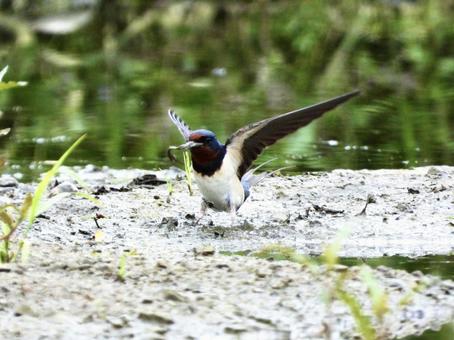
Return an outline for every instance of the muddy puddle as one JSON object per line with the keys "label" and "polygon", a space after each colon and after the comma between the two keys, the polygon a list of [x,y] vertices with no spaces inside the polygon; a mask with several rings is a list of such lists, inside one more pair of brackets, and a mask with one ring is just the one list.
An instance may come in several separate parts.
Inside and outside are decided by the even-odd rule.
{"label": "muddy puddle", "polygon": [[[81,168],[65,168],[51,190],[54,200],[52,207],[40,215],[29,234],[32,244],[31,258],[26,265],[11,264],[0,267],[0,328],[7,338],[126,338],[295,339],[354,338],[358,332],[350,307],[335,294],[341,276],[342,289],[357,300],[361,311],[369,316],[377,336],[384,338],[401,338],[439,327],[454,320],[454,284],[452,280],[452,253],[454,249],[454,168],[445,166],[417,168],[413,170],[337,171],[286,177],[270,177],[255,189],[250,200],[240,209],[238,218],[232,223],[229,214],[211,212],[197,223],[200,200],[197,191],[190,197],[182,173],[176,169],[154,172],[138,170],[116,170],[89,166]],[[293,249],[296,253],[317,257],[337,238],[343,233],[340,263],[331,268],[322,263],[315,266],[287,261],[272,261],[234,252],[255,251],[271,245]],[[35,185],[19,183],[11,176],[5,175],[0,178],[1,204],[18,203]],[[374,269],[370,272],[387,297],[388,309],[381,319],[375,314],[369,286],[362,276],[363,264],[368,264]],[[124,280],[119,280],[119,264],[123,260]]]}

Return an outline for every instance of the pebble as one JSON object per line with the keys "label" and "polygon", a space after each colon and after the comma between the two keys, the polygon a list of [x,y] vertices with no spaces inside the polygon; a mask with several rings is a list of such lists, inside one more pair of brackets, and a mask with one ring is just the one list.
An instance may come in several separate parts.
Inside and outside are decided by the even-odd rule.
{"label": "pebble", "polygon": [[211,256],[215,254],[215,250],[213,246],[204,246],[200,247],[194,248],[194,254],[197,255],[207,256]]}
{"label": "pebble", "polygon": [[443,171],[440,170],[434,167],[430,167],[427,172],[426,175],[426,176],[431,177],[439,177],[443,175]]}
{"label": "pebble", "polygon": [[146,310],[142,310],[141,312],[140,310],[138,317],[142,320],[156,323],[167,324],[169,325],[174,323],[174,322],[171,317],[160,313],[157,313],[153,311]]}
{"label": "pebble", "polygon": [[68,181],[65,181],[59,184],[51,190],[50,195],[50,196],[54,196],[61,193],[73,193],[78,191],[78,189],[76,185]]}
{"label": "pebble", "polygon": [[158,268],[165,269],[169,267],[169,265],[166,261],[161,259],[162,260],[158,260],[156,263],[156,265]]}
{"label": "pebble", "polygon": [[18,180],[12,176],[8,174],[7,174],[0,176],[0,187],[17,187],[18,185]]}

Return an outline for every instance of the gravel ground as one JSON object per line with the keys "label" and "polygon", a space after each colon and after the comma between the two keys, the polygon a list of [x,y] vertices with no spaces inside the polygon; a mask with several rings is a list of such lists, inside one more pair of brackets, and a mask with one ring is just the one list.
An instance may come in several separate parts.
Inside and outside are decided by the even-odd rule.
{"label": "gravel ground", "polygon": [[[288,177],[269,177],[253,190],[252,197],[243,205],[233,225],[229,214],[210,212],[197,223],[200,200],[196,189],[193,197],[189,196],[181,171],[174,169],[165,171],[117,170],[88,166],[84,168],[65,168],[51,190],[54,204],[38,218],[29,235],[32,242],[32,257],[26,265],[13,264],[0,266],[0,331],[7,338],[123,338],[129,336],[140,338],[274,339],[351,338],[356,334],[353,320],[347,306],[336,298],[330,304],[327,298],[341,272],[346,275],[345,289],[356,297],[368,315],[371,308],[366,286],[358,275],[359,267],[328,270],[322,265],[315,270],[289,261],[270,262],[252,257],[220,255],[220,251],[256,250],[266,245],[279,244],[292,247],[304,254],[319,254],[343,230],[349,232],[339,253],[343,256],[372,257],[387,255],[419,256],[429,254],[450,254],[454,248],[454,167],[443,166],[419,168],[412,170],[338,170],[327,173],[313,173]],[[403,337],[454,320],[454,283],[449,280],[381,267],[372,272],[389,297],[390,311],[381,323],[372,318],[382,338]],[[18,183],[13,177],[6,175],[0,177],[0,204],[20,202],[26,193],[34,190],[34,185]],[[125,249],[133,252],[126,259],[126,277],[123,283],[117,279],[119,256]],[[77,195],[75,191],[88,193],[97,198],[96,202]],[[171,196],[165,180],[174,183]],[[74,171],[79,179],[79,185],[74,180]]]}

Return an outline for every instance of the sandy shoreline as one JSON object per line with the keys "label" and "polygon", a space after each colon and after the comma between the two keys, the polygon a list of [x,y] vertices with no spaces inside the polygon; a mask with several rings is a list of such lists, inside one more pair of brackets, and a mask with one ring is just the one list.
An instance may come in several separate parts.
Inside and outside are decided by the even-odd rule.
{"label": "sandy shoreline", "polygon": [[[252,198],[240,209],[238,219],[232,227],[229,214],[211,212],[196,225],[194,216],[199,212],[200,199],[197,192],[190,198],[184,180],[175,180],[171,197],[164,180],[182,176],[177,170],[159,171],[97,169],[90,166],[74,169],[86,185],[85,190],[100,201],[100,205],[76,195],[73,191],[82,190],[64,168],[53,193],[64,193],[63,198],[40,217],[30,232],[32,243],[32,257],[27,265],[10,264],[1,267],[0,330],[9,338],[31,338],[46,334],[51,338],[70,338],[68,334],[82,338],[106,337],[171,338],[196,337],[244,339],[262,337],[273,339],[300,338],[323,338],[329,333],[334,338],[350,338],[354,336],[354,322],[346,305],[336,300],[328,307],[322,298],[337,274],[320,266],[316,275],[308,267],[286,261],[271,262],[251,257],[220,255],[220,251],[256,250],[269,243],[289,246],[304,254],[318,254],[345,228],[349,229],[348,237],[343,241],[342,256],[365,257],[392,255],[418,256],[428,254],[450,254],[454,249],[454,231],[452,223],[454,214],[454,167],[441,166],[402,170],[351,171],[344,170],[287,177],[270,177],[252,191]],[[390,297],[390,311],[380,326],[374,318],[378,330],[387,337],[414,334],[454,320],[454,283],[437,277],[380,267],[372,272]],[[30,184],[20,184],[5,175],[0,179],[1,203],[16,202],[35,187]],[[349,272],[347,289],[356,296],[368,314],[371,307],[366,285],[358,277],[359,267],[338,269]],[[119,257],[124,250],[133,250],[136,255],[128,256],[126,281],[116,280]],[[404,305],[400,302],[411,291],[411,302]],[[364,214],[360,214],[368,197],[373,197]],[[142,181],[130,182],[145,174],[155,174]],[[193,249],[211,249],[205,257]]]}

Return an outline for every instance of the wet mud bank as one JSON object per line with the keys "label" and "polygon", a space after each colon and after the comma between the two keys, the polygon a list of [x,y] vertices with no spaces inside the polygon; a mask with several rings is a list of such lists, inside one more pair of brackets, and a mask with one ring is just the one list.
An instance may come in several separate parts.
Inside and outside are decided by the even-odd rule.
{"label": "wet mud bank", "polygon": [[[189,196],[183,173],[177,169],[155,172],[128,170],[97,169],[91,166],[76,170],[78,181],[84,183],[84,189],[75,181],[73,172],[65,168],[51,194],[63,196],[39,218],[29,236],[35,240],[78,245],[89,250],[96,231],[103,230],[104,241],[96,246],[106,249],[133,249],[150,250],[148,256],[155,256],[155,249],[178,253],[208,244],[220,251],[235,251],[252,250],[274,243],[292,247],[302,253],[317,255],[343,230],[347,233],[339,255],[351,257],[373,257],[397,255],[413,256],[448,254],[454,251],[454,167],[424,167],[411,170],[385,170],[365,171],[338,170],[327,173],[311,173],[299,176],[270,177],[253,189],[251,196],[240,209],[233,223],[230,214],[211,211],[198,222],[201,199],[195,187],[193,196]],[[19,183],[17,187],[4,187],[3,201],[12,202],[18,200],[28,191],[33,190],[33,186]],[[75,191],[82,191],[96,198],[94,202],[77,195]]]}
{"label": "wet mud bank", "polygon": [[[233,339],[349,339],[357,335],[355,321],[347,305],[334,297],[331,301],[329,296],[339,275],[346,275],[344,288],[359,301],[365,314],[373,315],[370,297],[365,284],[360,278],[358,267],[349,268],[338,266],[330,272],[323,265],[313,271],[309,267],[286,261],[271,262],[257,258],[211,254],[186,254],[183,260],[152,260],[140,255],[128,256],[125,282],[118,281],[117,274],[118,259],[103,252],[92,255],[80,255],[76,247],[66,248],[38,245],[33,258],[27,266],[10,265],[2,267],[0,311],[2,335],[6,338],[38,338],[42,336],[50,338],[121,338],[132,337],[152,339],[208,338]],[[454,283],[431,276],[379,267],[372,273],[387,294],[389,310],[381,321],[372,318],[377,334],[384,338],[400,337],[419,333],[428,328],[436,328],[454,319]]]}
{"label": "wet mud bank", "polygon": [[[373,315],[367,285],[361,278],[359,267],[327,269],[324,265],[315,268],[287,261],[270,261],[244,256],[226,256],[221,253],[259,249],[272,243],[294,248],[300,253],[317,255],[342,232],[347,232],[338,255],[352,257],[373,257],[389,255],[418,256],[429,254],[450,254],[454,249],[454,168],[445,166],[417,168],[413,170],[337,171],[326,173],[310,173],[298,176],[268,178],[255,188],[233,223],[229,214],[210,212],[199,221],[200,196],[189,196],[183,173],[176,169],[154,172],[138,170],[115,170],[88,166],[83,168],[65,168],[51,190],[54,202],[50,209],[41,214],[29,234],[32,244],[31,259],[27,265],[10,264],[0,266],[0,330],[10,338],[29,338],[44,335],[59,339],[69,332],[83,338],[136,336],[140,338],[145,334],[151,338],[215,337],[224,338],[352,338],[356,333],[354,320],[348,306],[337,299],[326,300],[340,274],[345,275],[344,289],[357,298],[365,314]],[[377,333],[384,338],[401,337],[439,326],[454,319],[454,282],[433,276],[380,267],[371,272],[389,297],[389,311],[381,321],[371,316]],[[9,175],[0,177],[0,204],[18,203],[35,185],[19,183]],[[119,280],[118,263],[126,250],[125,279]]]}

